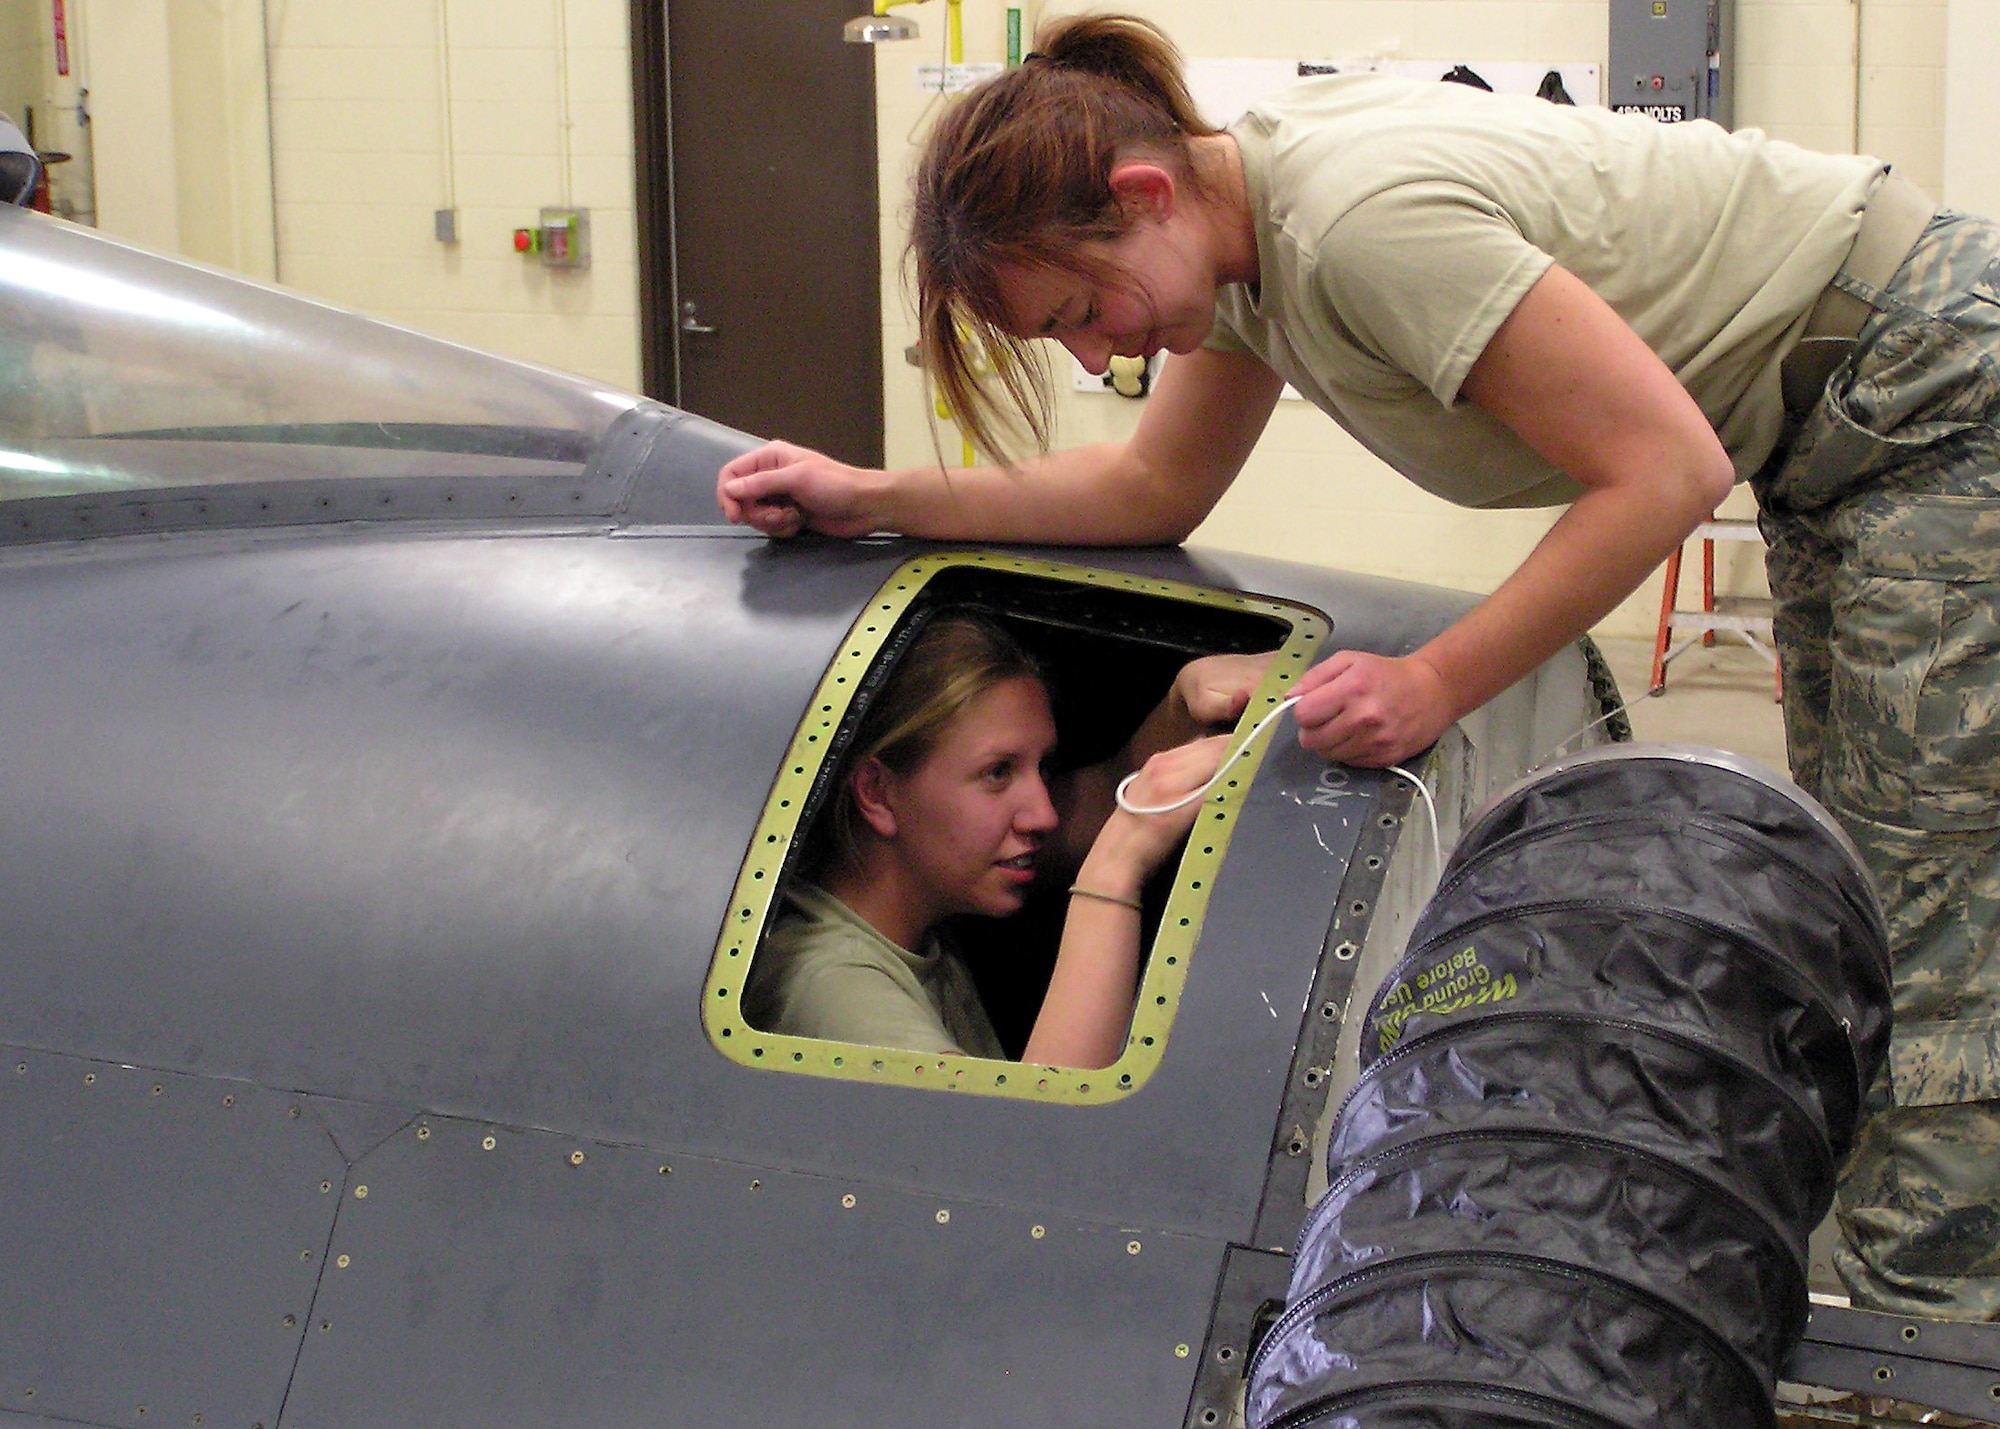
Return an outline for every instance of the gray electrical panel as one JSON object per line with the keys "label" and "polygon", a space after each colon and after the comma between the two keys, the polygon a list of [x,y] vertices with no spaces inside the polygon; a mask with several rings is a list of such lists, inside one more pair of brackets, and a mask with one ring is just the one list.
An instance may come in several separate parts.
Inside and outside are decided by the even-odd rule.
{"label": "gray electrical panel", "polygon": [[1734,0],[1610,0],[1606,103],[1615,111],[1643,113],[1665,123],[1705,117],[1728,127],[1732,123]]}

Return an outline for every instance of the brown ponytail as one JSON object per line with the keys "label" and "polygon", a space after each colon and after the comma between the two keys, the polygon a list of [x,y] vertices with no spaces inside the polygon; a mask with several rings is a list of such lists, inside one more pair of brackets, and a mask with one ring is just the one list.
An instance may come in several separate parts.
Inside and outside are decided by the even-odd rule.
{"label": "brown ponytail", "polygon": [[[951,106],[935,126],[916,172],[910,245],[925,362],[960,428],[989,453],[1003,451],[1002,432],[1018,417],[1040,450],[1050,444],[1053,413],[1049,371],[1032,341],[1005,333],[998,277],[1003,269],[1047,268],[1076,273],[1096,283],[1116,281],[1116,271],[1082,253],[1081,244],[1120,238],[1130,224],[1108,182],[1114,162],[1138,149],[1172,166],[1195,193],[1205,192],[1188,140],[1217,133],[1201,119],[1185,86],[1178,51],[1156,26],[1132,16],[1092,15],[1053,20],[1036,36],[1036,53],[1026,63],[977,87]],[[989,357],[1000,399],[983,388],[975,369]]]}

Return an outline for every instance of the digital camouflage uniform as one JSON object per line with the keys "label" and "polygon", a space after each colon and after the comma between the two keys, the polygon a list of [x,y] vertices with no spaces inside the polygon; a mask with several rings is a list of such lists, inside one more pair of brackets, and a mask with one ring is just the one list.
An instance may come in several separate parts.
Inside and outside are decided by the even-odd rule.
{"label": "digital camouflage uniform", "polygon": [[1795,780],[1822,800],[1855,839],[1883,897],[1897,971],[1891,1059],[1840,1185],[1837,1209],[1847,1239],[1835,1261],[1857,1304],[1887,1311],[1979,1320],[2000,1317],[2000,848],[2000,227],[1945,210],[1933,219],[1884,292],[1842,276],[1834,282],[1876,308],[1811,410],[1790,414],[1780,451],[1753,481],[1761,508],[1783,665],[1787,738]]}

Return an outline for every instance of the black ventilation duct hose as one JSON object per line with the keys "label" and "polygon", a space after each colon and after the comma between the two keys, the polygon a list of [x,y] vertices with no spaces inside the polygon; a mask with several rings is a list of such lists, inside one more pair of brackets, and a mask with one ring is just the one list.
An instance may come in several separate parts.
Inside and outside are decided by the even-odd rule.
{"label": "black ventilation duct hose", "polygon": [[1797,789],[1717,751],[1625,745],[1564,761],[1499,797],[1460,842],[1403,958],[1372,1001],[1361,1029],[1361,1074],[1333,1127],[1329,1189],[1300,1234],[1287,1308],[1252,1357],[1247,1420],[1256,1429],[1407,1429],[1437,1425],[1580,1429],[1768,1429],[1778,1369],[1805,1327],[1808,1234],[1825,1214],[1868,1087],[1887,1052],[1891,976],[1881,913],[1854,848],[1826,813]]}

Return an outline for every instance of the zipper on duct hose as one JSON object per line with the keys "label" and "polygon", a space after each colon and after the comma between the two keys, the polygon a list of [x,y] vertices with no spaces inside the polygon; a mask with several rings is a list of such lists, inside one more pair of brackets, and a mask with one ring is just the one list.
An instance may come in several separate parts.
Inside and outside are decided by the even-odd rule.
{"label": "zipper on duct hose", "polygon": [[1732,1051],[1680,1031],[1629,1019],[1547,1009],[1510,1011],[1495,1010],[1477,1018],[1437,1026],[1372,1061],[1345,1094],[1332,1119],[1341,1121],[1360,1092],[1400,1061],[1433,1049],[1435,1044],[1453,1039],[1471,1028],[1523,1023],[1541,1023],[1568,1026],[1601,1026],[1675,1045],[1727,1067],[1731,1072],[1775,1091],[1813,1131],[1829,1180],[1838,1171],[1823,1113],[1806,1102],[1786,1081],[1741,1059]]}
{"label": "zipper on duct hose", "polygon": [[[1328,1302],[1393,1276],[1423,1280],[1434,1269],[1489,1270],[1500,1267],[1530,1270],[1554,1278],[1598,1288],[1652,1311],[1657,1318],[1686,1326],[1722,1363],[1732,1366],[1750,1383],[1752,1403],[1762,1398],[1764,1391],[1759,1375],[1740,1352],[1689,1312],[1649,1288],[1633,1285],[1607,1273],[1534,1255],[1511,1252],[1433,1251],[1364,1266],[1316,1288],[1282,1314],[1263,1339],[1246,1372],[1246,1382],[1253,1383],[1276,1346],[1307,1319],[1340,1308]],[[1279,1429],[1284,1417],[1265,1429]]]}

